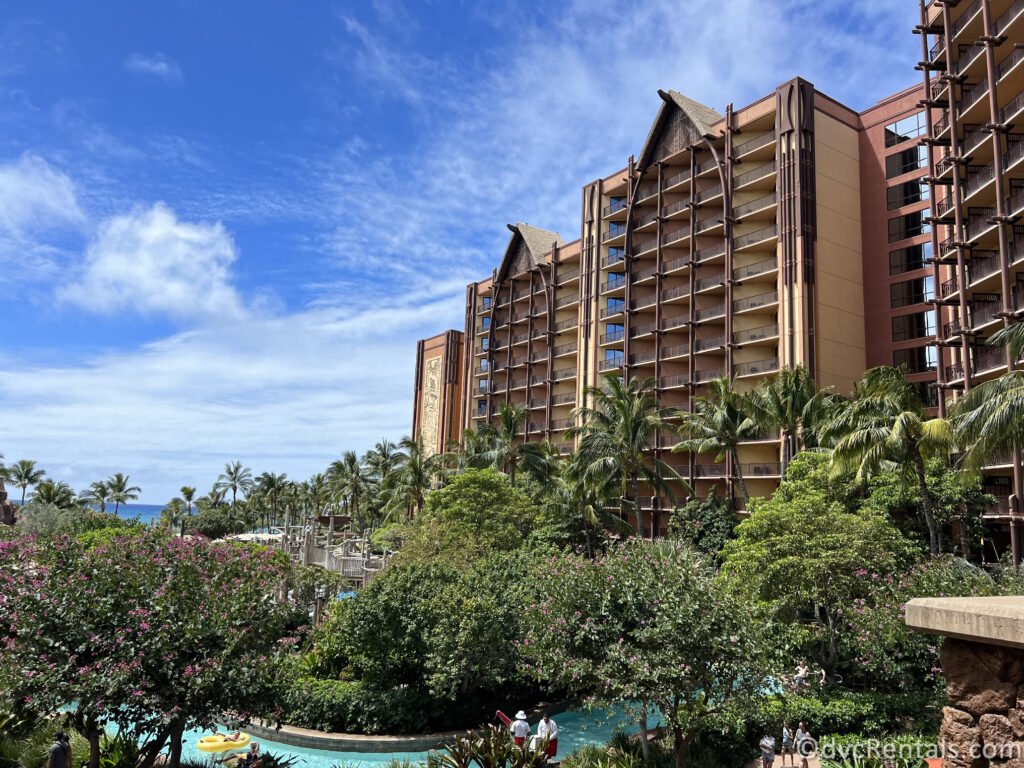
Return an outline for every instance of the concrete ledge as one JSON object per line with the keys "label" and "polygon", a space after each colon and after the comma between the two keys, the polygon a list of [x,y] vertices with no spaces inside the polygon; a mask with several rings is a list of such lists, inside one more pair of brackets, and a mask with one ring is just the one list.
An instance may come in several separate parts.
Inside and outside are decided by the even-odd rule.
{"label": "concrete ledge", "polygon": [[906,624],[917,631],[981,643],[1024,649],[1024,596],[1000,596],[995,597],[945,598],[919,598],[909,601],[906,606],[905,617]]}
{"label": "concrete ledge", "polygon": [[[262,739],[299,747],[329,751],[346,752],[379,753],[423,752],[440,747],[452,741],[454,737],[469,734],[469,729],[433,733],[400,736],[333,733],[286,725],[275,726],[265,721],[255,720],[240,728],[256,740]],[[567,710],[572,702],[561,702],[552,704],[540,704],[526,710],[530,722],[535,725],[544,710],[555,716]]]}

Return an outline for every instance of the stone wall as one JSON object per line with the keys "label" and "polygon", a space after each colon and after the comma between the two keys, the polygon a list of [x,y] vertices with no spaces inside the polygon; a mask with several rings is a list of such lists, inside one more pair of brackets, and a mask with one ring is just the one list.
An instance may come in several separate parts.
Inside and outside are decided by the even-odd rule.
{"label": "stone wall", "polygon": [[941,647],[940,654],[950,705],[944,708],[940,736],[943,745],[946,768],[1024,768],[1024,649],[989,644],[952,638],[947,638]]}

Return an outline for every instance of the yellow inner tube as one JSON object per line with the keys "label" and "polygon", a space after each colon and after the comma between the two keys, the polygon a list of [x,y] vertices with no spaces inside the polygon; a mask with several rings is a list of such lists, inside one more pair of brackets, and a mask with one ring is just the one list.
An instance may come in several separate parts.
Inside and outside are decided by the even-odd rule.
{"label": "yellow inner tube", "polygon": [[219,753],[246,747],[251,742],[251,737],[246,734],[241,734],[238,739],[233,740],[229,740],[226,735],[220,734],[205,737],[197,741],[196,746],[199,751],[210,753]]}

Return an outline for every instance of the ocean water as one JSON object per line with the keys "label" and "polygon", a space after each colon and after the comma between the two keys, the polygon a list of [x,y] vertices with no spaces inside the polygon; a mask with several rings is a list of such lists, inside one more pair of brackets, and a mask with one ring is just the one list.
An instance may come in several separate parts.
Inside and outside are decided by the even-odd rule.
{"label": "ocean water", "polygon": [[[165,505],[141,504],[134,503],[130,504],[120,505],[117,513],[119,517],[127,519],[132,519],[137,517],[140,523],[147,525],[155,519],[159,519],[161,511],[163,510]],[[113,513],[114,510],[113,505],[107,505],[107,512]]]}

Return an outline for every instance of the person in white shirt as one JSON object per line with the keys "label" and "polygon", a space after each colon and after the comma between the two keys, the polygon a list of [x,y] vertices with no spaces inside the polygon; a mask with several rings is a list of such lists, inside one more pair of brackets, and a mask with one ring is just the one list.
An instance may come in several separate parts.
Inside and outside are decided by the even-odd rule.
{"label": "person in white shirt", "polygon": [[530,735],[531,729],[524,711],[521,710],[516,713],[515,718],[511,724],[510,729],[514,742],[518,745],[525,744],[527,739]]}
{"label": "person in white shirt", "polygon": [[547,757],[553,758],[557,755],[558,735],[558,727],[554,720],[551,719],[547,713],[543,713],[541,720],[538,725],[538,735],[542,741],[547,739],[546,752]]}

